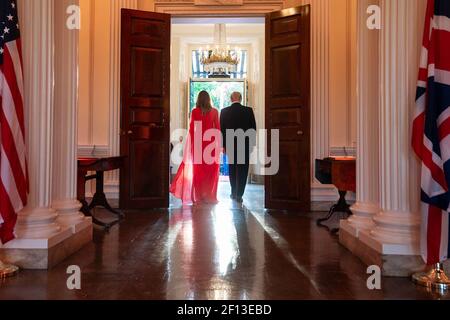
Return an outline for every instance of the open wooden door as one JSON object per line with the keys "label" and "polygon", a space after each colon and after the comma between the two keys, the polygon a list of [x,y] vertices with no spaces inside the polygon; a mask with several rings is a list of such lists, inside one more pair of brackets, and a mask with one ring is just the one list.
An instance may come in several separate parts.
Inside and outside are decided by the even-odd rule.
{"label": "open wooden door", "polygon": [[120,194],[120,207],[127,209],[167,208],[169,204],[169,165],[170,105],[170,15],[157,13],[122,9],[121,59],[121,155],[126,156],[125,166],[121,171]]}
{"label": "open wooden door", "polygon": [[[278,209],[310,211],[311,198],[310,121],[310,5],[269,13],[266,18],[266,129],[278,129],[280,136],[279,147],[280,165],[279,172],[272,176],[266,176],[265,195],[265,205],[267,209]],[[269,142],[268,147],[269,156],[272,149]]]}

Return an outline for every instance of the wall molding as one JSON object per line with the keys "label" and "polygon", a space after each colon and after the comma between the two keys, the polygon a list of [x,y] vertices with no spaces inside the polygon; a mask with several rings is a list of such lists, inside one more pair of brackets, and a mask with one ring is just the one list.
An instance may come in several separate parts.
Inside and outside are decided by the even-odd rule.
{"label": "wall molding", "polygon": [[177,0],[173,1],[169,0],[155,0],[155,11],[157,12],[166,13],[179,16],[212,15],[225,16],[241,15],[256,16],[260,16],[272,11],[281,10],[284,5],[284,1],[280,0],[244,0],[241,5],[233,5],[221,4],[221,2],[214,0],[206,0],[202,3],[208,2],[208,4],[196,5],[194,0]]}

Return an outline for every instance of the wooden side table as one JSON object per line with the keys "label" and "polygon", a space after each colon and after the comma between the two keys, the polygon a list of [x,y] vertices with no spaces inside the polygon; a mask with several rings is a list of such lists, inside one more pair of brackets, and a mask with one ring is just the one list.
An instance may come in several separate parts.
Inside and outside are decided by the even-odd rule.
{"label": "wooden side table", "polygon": [[[327,217],[317,220],[317,225],[326,227],[323,222],[330,220],[336,212],[343,212],[349,215],[352,215],[349,205],[345,199],[347,192],[356,192],[356,158],[341,157],[339,158],[327,158],[323,160],[316,160],[316,177],[322,184],[333,184],[338,189],[339,195],[339,199],[337,203],[331,207]],[[335,233],[340,229],[334,229],[330,231]]]}
{"label": "wooden side table", "polygon": [[[104,172],[120,169],[124,166],[124,157],[111,157],[107,158],[78,158],[78,165],[77,196],[83,207],[79,210],[86,215],[92,217],[94,223],[102,226],[109,230],[110,227],[118,223],[124,217],[123,213],[113,209],[108,202],[104,190]],[[102,222],[92,215],[91,210],[99,205],[112,213],[118,216],[118,219],[110,223]],[[94,179],[96,180],[96,191],[90,204],[87,203],[85,196],[85,189],[86,182]],[[96,174],[87,176],[87,173],[95,170]]]}

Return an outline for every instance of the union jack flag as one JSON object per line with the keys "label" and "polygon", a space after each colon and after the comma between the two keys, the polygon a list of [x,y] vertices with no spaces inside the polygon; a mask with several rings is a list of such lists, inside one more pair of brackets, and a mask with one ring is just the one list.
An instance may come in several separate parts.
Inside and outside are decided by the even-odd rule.
{"label": "union jack flag", "polygon": [[0,0],[0,241],[4,243],[14,239],[14,229],[18,212],[26,205],[28,190],[24,119],[23,98],[23,80],[20,35],[16,0]]}
{"label": "union jack flag", "polygon": [[422,213],[421,250],[425,262],[430,265],[446,260],[449,256],[449,216],[450,194],[449,190],[450,182],[450,0],[428,0],[418,84],[416,100],[416,117],[413,124],[413,149],[422,161],[421,188]]}

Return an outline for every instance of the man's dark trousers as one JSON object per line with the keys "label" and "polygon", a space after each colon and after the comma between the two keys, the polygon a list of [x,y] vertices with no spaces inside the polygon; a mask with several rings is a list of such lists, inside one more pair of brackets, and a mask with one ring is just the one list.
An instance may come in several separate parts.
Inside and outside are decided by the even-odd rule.
{"label": "man's dark trousers", "polygon": [[241,199],[243,197],[246,187],[249,170],[249,159],[247,158],[243,164],[239,164],[236,158],[234,163],[229,163],[229,175],[232,193],[232,196],[237,199]]}

